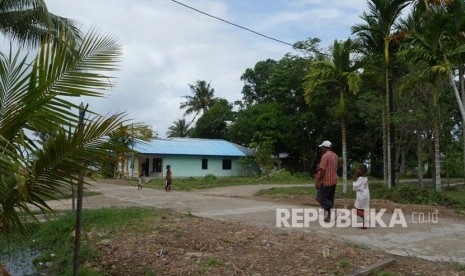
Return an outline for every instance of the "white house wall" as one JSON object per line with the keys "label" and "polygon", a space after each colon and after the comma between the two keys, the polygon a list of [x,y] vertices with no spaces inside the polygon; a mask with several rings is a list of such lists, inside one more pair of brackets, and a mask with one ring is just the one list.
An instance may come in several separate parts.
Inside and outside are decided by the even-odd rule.
{"label": "white house wall", "polygon": [[[166,175],[166,166],[170,164],[174,179],[175,178],[202,177],[211,174],[220,177],[242,176],[246,176],[247,173],[238,162],[238,157],[195,156],[165,155],[156,155],[156,157],[162,159],[162,170],[161,174],[156,174],[152,171],[154,155],[145,155],[139,154],[134,157],[134,173],[133,177],[137,178],[142,171],[142,164],[148,157],[149,161],[149,177],[162,178]],[[127,177],[131,177],[131,170],[130,166],[131,162],[131,156],[128,156],[125,165],[125,170],[124,175]],[[223,169],[223,159],[227,159],[231,160],[231,169]],[[202,169],[202,159],[208,159],[208,169]]]}
{"label": "white house wall", "polygon": [[[237,162],[237,158],[226,157],[222,158],[218,157],[201,157],[179,156],[165,156],[163,160],[163,164],[164,172],[166,171],[166,165],[170,165],[174,177],[203,177],[209,174],[221,177],[240,176],[243,170],[240,167]],[[223,159],[227,159],[231,160],[231,169],[227,170],[223,170]],[[202,159],[208,159],[208,169],[202,169]]]}

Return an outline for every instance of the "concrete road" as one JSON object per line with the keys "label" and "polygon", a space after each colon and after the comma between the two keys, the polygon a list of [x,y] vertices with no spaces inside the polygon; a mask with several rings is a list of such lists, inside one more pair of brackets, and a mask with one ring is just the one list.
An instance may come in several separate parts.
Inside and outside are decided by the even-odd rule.
{"label": "concrete road", "polygon": [[[251,197],[256,191],[273,187],[273,185],[258,185],[225,187],[187,192],[174,191],[170,192],[154,189],[137,190],[137,186],[125,186],[99,183],[95,182],[89,190],[100,191],[102,195],[87,197],[84,201],[84,207],[89,209],[105,207],[143,206],[173,209],[182,213],[189,213],[196,216],[225,220],[236,220],[250,224],[276,228],[285,231],[302,231],[328,235],[349,242],[361,244],[396,255],[416,257],[431,260],[460,262],[465,264],[465,219],[438,217],[433,213],[397,214],[386,213],[378,217],[376,225],[365,230],[358,227],[342,225],[355,219],[343,209],[338,211],[338,216],[329,225],[320,220],[321,210],[308,205],[284,204],[261,201]],[[49,203],[57,210],[71,209],[71,202],[68,200]],[[393,222],[393,227],[382,227],[379,223],[388,225]],[[286,228],[286,222],[297,227],[291,228]],[[348,219],[343,219],[346,214]]]}

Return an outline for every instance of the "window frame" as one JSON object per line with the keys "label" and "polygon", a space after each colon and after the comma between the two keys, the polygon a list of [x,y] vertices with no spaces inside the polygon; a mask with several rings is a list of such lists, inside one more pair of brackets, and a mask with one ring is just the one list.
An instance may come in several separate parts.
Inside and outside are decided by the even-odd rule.
{"label": "window frame", "polygon": [[223,159],[222,162],[222,169],[225,170],[231,170],[232,168],[232,159]]}

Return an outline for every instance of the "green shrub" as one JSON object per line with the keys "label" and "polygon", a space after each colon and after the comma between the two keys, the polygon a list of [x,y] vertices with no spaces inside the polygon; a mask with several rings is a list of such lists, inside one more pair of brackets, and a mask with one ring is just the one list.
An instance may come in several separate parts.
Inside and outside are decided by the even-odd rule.
{"label": "green shrub", "polygon": [[215,183],[217,181],[217,177],[216,176],[212,174],[209,174],[204,177],[204,181],[207,183]]}
{"label": "green shrub", "polygon": [[451,197],[444,193],[438,192],[436,190],[428,189],[422,189],[417,187],[409,186],[405,186],[398,189],[394,188],[390,189],[382,184],[374,184],[370,186],[371,198],[375,198],[386,199],[391,200],[395,202],[407,204],[433,204],[446,206],[450,206],[460,204],[457,200],[452,199]]}

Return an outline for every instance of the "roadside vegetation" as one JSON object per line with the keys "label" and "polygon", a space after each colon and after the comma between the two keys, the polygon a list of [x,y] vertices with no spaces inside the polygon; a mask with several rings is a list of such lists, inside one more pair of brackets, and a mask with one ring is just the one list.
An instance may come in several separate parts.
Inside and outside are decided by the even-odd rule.
{"label": "roadside vegetation", "polygon": [[[74,213],[70,212],[56,220],[46,222],[37,227],[37,224],[30,224],[26,225],[26,235],[17,234],[13,235],[9,242],[5,238],[0,238],[0,251],[1,261],[7,261],[6,255],[17,255],[17,252],[37,252],[37,256],[30,260],[34,265],[36,271],[48,275],[72,275],[72,264],[73,256],[75,217]],[[148,217],[152,220],[158,221],[163,219],[163,215],[169,211],[158,209],[130,208],[119,209],[113,209],[85,210],[83,214],[82,229],[84,236],[81,246],[81,262],[79,270],[81,275],[107,275],[106,271],[97,272],[88,268],[85,263],[97,262],[100,256],[96,249],[96,243],[109,238],[117,233],[123,233],[127,231],[140,233],[142,235],[146,234],[151,229],[150,225],[143,223],[143,219]],[[22,256],[24,259],[28,256]]]}
{"label": "roadside vegetation", "polygon": [[[265,177],[217,177],[213,175],[208,175],[202,178],[175,179],[174,183],[173,190],[184,191],[192,191],[202,189],[230,186],[246,185],[271,184],[296,185],[292,187],[275,187],[258,192],[256,196],[291,196],[295,195],[310,196],[316,196],[316,191],[314,188],[314,179],[305,174],[292,174],[285,170],[279,170]],[[408,204],[435,205],[448,207],[458,209],[465,209],[465,186],[462,184],[464,179],[449,179],[449,186],[444,186],[442,192],[437,192],[431,180],[424,180],[425,184],[424,188],[419,188],[417,182],[406,179],[397,187],[389,188],[382,184],[382,180],[374,178],[370,178],[370,193],[372,199],[383,199],[390,200],[397,203]],[[149,188],[163,189],[165,185],[165,179],[150,179],[143,186]],[[338,185],[336,191],[336,197],[351,199],[355,198],[355,192],[350,189],[344,194],[342,185]],[[136,185],[136,180],[129,180],[128,183],[132,185]]]}
{"label": "roadside vegetation", "polygon": [[[417,187],[415,183],[405,183],[398,187],[389,189],[379,181],[374,180],[370,182],[370,194],[372,199],[383,199],[390,200],[397,203],[406,204],[435,205],[458,209],[465,209],[465,186],[461,185],[445,187],[443,192],[438,192],[432,187],[421,188]],[[316,190],[314,189],[312,183],[312,189],[306,186],[300,187],[288,187],[272,188],[258,192],[256,196],[280,196],[305,195],[316,196]],[[349,189],[347,193],[343,193],[343,187],[338,184],[336,191],[336,197],[351,199],[355,198],[355,192]]]}
{"label": "roadside vegetation", "polygon": [[[264,184],[299,184],[310,183],[310,179],[308,175],[303,173],[297,174],[292,174],[285,170],[281,170],[270,173],[266,176],[260,177],[218,177],[211,174],[201,178],[196,178],[192,177],[183,179],[174,179],[173,184],[173,190],[184,191],[189,191],[209,188],[213,188],[227,186],[249,185]],[[145,187],[163,189],[165,185],[165,179],[149,179],[144,184]],[[129,183],[136,185],[137,180],[129,180]]]}

